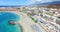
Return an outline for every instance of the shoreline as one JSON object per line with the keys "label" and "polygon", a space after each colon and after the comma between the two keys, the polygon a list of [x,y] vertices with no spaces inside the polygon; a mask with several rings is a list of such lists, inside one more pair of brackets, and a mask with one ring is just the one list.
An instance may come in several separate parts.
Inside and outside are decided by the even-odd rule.
{"label": "shoreline", "polygon": [[[12,13],[12,12],[16,14],[17,14],[17,15],[19,18],[20,19],[20,17],[18,13],[17,12],[19,11],[0,11],[1,12],[7,12]],[[20,23],[17,23],[20,29],[20,31],[18,32],[23,32],[23,29],[21,25],[20,24]],[[18,22],[19,22],[19,20],[17,21]]]}
{"label": "shoreline", "polygon": [[[44,32],[46,32],[44,29],[43,30],[42,27],[34,22],[32,22],[34,21],[30,18],[24,13],[17,11],[0,11],[1,12],[8,12],[17,14],[20,18],[20,22],[19,20],[17,23],[19,26],[20,27],[21,27],[21,32],[36,32],[29,26],[35,24],[36,25],[41,29],[42,29],[41,31]],[[21,26],[20,26],[20,25],[21,25]]]}
{"label": "shoreline", "polygon": [[19,23],[18,25],[21,30],[20,32],[23,32],[23,29],[21,25]]}

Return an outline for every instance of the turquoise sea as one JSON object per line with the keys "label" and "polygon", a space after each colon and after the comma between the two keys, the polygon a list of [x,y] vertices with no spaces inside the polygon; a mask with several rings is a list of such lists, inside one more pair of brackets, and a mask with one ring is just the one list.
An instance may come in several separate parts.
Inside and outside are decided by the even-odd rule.
{"label": "turquoise sea", "polygon": [[14,20],[12,21],[16,22],[20,19],[19,16],[13,13],[7,12],[0,12],[0,32],[20,32],[20,26],[19,28],[18,24],[14,25],[11,25],[7,22],[10,20]]}

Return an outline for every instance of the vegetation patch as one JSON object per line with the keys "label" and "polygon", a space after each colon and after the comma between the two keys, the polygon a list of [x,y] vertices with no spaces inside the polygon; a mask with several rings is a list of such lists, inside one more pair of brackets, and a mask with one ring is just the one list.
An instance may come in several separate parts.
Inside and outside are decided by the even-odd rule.
{"label": "vegetation patch", "polygon": [[37,22],[38,21],[34,19],[31,15],[32,14],[26,14],[34,21],[35,21],[36,24]]}

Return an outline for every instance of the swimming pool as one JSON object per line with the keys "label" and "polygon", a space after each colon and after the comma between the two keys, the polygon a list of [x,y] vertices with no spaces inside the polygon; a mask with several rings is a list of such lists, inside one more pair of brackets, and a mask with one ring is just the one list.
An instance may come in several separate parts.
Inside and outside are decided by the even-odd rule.
{"label": "swimming pool", "polygon": [[8,21],[10,20],[14,20],[12,21],[17,22],[19,20],[19,16],[13,13],[5,12],[0,12],[0,32],[20,32],[20,26],[19,28],[18,24],[14,25],[9,25]]}

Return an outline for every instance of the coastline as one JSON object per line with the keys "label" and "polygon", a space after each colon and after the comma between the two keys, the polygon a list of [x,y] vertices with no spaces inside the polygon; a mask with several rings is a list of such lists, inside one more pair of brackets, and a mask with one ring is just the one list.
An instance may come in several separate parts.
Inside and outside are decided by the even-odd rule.
{"label": "coastline", "polygon": [[43,29],[42,28],[42,27],[34,22],[31,18],[26,15],[25,13],[17,11],[0,11],[1,12],[8,12],[17,14],[20,18],[20,19],[21,20],[17,21],[17,25],[18,23],[20,27],[21,24],[21,30],[22,28],[21,32],[37,32],[31,28],[31,25],[35,24],[36,25],[40,28],[38,29],[41,29],[42,32],[47,32]]}
{"label": "coastline", "polygon": [[21,30],[20,32],[23,32],[23,29],[21,25],[19,23],[18,25]]}
{"label": "coastline", "polygon": [[[17,17],[18,15],[20,20],[20,15],[17,13],[19,11],[0,11],[1,12],[6,12],[18,14],[17,15]],[[23,29],[21,25],[19,24],[21,23],[17,23],[20,29],[20,31],[18,32],[23,32]],[[19,20],[17,22],[21,22]]]}
{"label": "coastline", "polygon": [[[15,28],[17,27],[15,26],[15,28],[12,27],[12,29],[10,29],[10,26],[6,26],[7,28],[8,29],[8,27],[9,27],[10,31],[13,31],[16,30],[17,31]],[[3,15],[4,18],[4,15],[6,15],[5,13],[3,14],[0,13],[1,15]],[[8,14],[8,13],[11,13],[9,12],[7,13],[7,17],[8,15],[11,15],[11,14]],[[19,29],[20,30],[20,32],[23,31],[21,30],[23,28]],[[0,12],[5,12],[5,11],[0,11]],[[19,25],[19,28],[20,28],[20,25]],[[13,17],[16,16],[15,15]],[[0,31],[2,31],[2,29]],[[5,31],[7,31],[6,29]],[[13,13],[13,12],[12,12]],[[13,15],[13,14],[12,14]],[[14,18],[13,18],[14,19]],[[16,19],[16,18],[15,18]],[[17,21],[18,22],[18,21]],[[17,24],[18,24],[18,23]],[[4,28],[4,27],[3,27]],[[9,31],[9,30],[8,30]]]}

